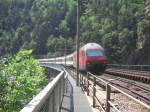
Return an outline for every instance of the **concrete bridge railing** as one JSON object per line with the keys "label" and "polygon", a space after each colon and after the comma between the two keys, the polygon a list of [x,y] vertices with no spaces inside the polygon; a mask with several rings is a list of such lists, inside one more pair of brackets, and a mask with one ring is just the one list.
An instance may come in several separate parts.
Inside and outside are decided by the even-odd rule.
{"label": "concrete bridge railing", "polygon": [[43,90],[28,103],[20,112],[58,112],[60,109],[61,104],[63,99],[63,97],[65,90],[65,81],[67,80],[67,76],[65,71],[60,71],[60,73],[50,82],[49,83]]}

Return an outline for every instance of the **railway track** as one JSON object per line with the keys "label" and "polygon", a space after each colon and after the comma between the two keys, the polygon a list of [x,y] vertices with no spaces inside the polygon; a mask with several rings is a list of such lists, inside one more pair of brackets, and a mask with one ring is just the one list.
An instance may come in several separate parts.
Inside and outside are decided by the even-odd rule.
{"label": "railway track", "polygon": [[[99,76],[100,78],[110,83],[115,86],[120,88],[122,90],[131,95],[137,99],[143,102],[148,104],[149,106],[150,104],[150,87],[146,84],[144,84],[134,81],[122,78],[113,76],[113,78],[111,75],[107,74],[103,74],[102,76]],[[98,81],[97,83],[99,83]]]}
{"label": "railway track", "polygon": [[[118,87],[123,90],[129,94],[133,96],[141,101],[146,102],[144,103],[150,104],[150,86],[147,84],[146,84],[136,81],[129,77],[126,80],[126,77],[118,77],[121,75],[117,76],[119,75],[114,75],[116,71],[118,72],[116,73],[122,74],[120,73],[124,73],[124,75],[128,74],[128,75],[137,73],[137,71],[131,71],[133,72],[129,71],[130,72],[123,70],[125,69],[121,70],[118,70],[118,68],[115,72],[115,69],[112,70],[114,71],[110,71],[110,69],[108,73],[107,74],[107,70],[103,75],[99,76],[98,77]],[[148,74],[150,72],[139,72],[139,74],[141,73],[146,74],[144,73]],[[147,76],[148,78],[148,75],[144,75]],[[101,85],[102,87],[102,84],[98,84]],[[140,77],[142,77],[141,75]],[[98,81],[97,83],[99,83]],[[112,73],[113,72],[113,75]],[[137,77],[137,74],[136,75]]]}
{"label": "railway track", "polygon": [[[133,79],[131,77],[131,80],[129,76],[129,78],[123,77],[121,76],[120,78],[120,75],[112,75],[116,72],[114,71],[113,70],[113,74],[110,74],[106,72],[99,76],[98,75],[94,75],[97,77],[96,81],[96,85],[100,85],[99,86],[104,88],[107,86],[100,81],[97,79],[99,78],[105,81],[106,82],[107,82],[123,91],[129,95],[133,97],[147,105],[150,106],[150,86],[146,83],[142,83],[138,81],[136,81]],[[92,84],[93,79],[92,76],[90,78]],[[124,74],[127,73],[129,72],[124,72]],[[119,71],[118,69],[117,73]],[[85,73],[84,76],[86,76]],[[76,77],[75,75],[74,77]],[[121,70],[120,71],[121,73]],[[113,90],[112,91],[113,93]]]}
{"label": "railway track", "polygon": [[105,73],[108,74],[116,76],[122,77],[133,80],[138,81],[145,83],[146,83],[150,84],[150,72],[142,71],[129,70],[123,69],[109,68],[107,69],[106,69]]}

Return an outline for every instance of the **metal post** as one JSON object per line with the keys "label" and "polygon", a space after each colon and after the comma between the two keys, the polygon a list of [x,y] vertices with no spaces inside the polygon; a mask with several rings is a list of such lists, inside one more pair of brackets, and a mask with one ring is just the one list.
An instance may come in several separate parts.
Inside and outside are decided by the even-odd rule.
{"label": "metal post", "polygon": [[58,108],[59,106],[59,102],[58,101],[59,95],[59,91],[58,84],[59,86],[58,82],[55,87],[56,91],[55,92],[55,111],[57,112],[57,109],[60,109]]}
{"label": "metal post", "polygon": [[55,112],[55,87],[52,94],[53,98],[52,99],[53,104],[52,102],[52,108],[53,112]]}
{"label": "metal post", "polygon": [[55,58],[55,66],[56,64],[56,44],[55,47],[55,56],[54,54]]}
{"label": "metal post", "polygon": [[66,52],[67,40],[65,38],[65,67],[66,65]]}
{"label": "metal post", "polygon": [[81,75],[81,84],[83,87],[83,75]]}
{"label": "metal post", "polygon": [[73,79],[74,77],[74,72],[71,68],[71,72]]}
{"label": "metal post", "polygon": [[79,81],[80,79],[79,83],[80,81],[80,86],[82,86],[82,76],[80,72],[79,75]]}
{"label": "metal post", "polygon": [[77,30],[76,39],[76,43],[77,57],[77,65],[76,72],[77,70],[76,74],[77,73],[76,85],[79,86],[79,0],[77,0]]}
{"label": "metal post", "polygon": [[59,100],[58,98],[59,102],[59,111],[61,108],[62,96],[61,85],[62,87],[62,78],[58,81],[60,81],[58,85],[59,85],[59,90],[58,88],[59,94],[58,92],[59,96]]}
{"label": "metal post", "polygon": [[75,80],[75,71],[73,69],[73,77]]}
{"label": "metal post", "polygon": [[83,78],[83,84],[85,87],[85,75]]}
{"label": "metal post", "polygon": [[108,83],[107,82],[106,89],[106,104],[107,102],[106,107],[106,112],[110,112],[110,104],[109,103],[110,99],[110,95],[111,89]]}
{"label": "metal post", "polygon": [[96,103],[95,99],[96,93],[96,87],[95,89],[96,83],[96,78],[94,76],[93,87],[93,107],[95,107],[95,103]]}
{"label": "metal post", "polygon": [[89,74],[87,72],[87,96],[89,96]]}
{"label": "metal post", "polygon": [[77,80],[76,77],[76,70],[74,70],[74,79]]}
{"label": "metal post", "polygon": [[52,104],[53,100],[53,94],[49,96],[49,102],[48,106],[49,104],[48,111],[49,112],[53,112],[53,102]]}
{"label": "metal post", "polygon": [[84,86],[86,89],[86,77],[84,77]]}
{"label": "metal post", "polygon": [[63,75],[63,85],[62,83],[63,87],[63,96],[67,91],[67,86],[66,84],[67,80],[66,82],[67,78],[65,81],[65,72]]}
{"label": "metal post", "polygon": [[140,70],[142,71],[142,66],[140,66]]}
{"label": "metal post", "polygon": [[81,73],[79,73],[79,86],[81,86]]}

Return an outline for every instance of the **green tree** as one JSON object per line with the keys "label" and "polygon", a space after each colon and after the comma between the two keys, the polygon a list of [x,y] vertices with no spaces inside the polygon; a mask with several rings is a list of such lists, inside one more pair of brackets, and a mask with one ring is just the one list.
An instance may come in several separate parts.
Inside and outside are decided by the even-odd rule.
{"label": "green tree", "polygon": [[13,57],[9,59],[7,64],[1,64],[0,73],[0,90],[1,88],[0,95],[1,95],[0,100],[0,107],[1,111],[9,112],[13,112],[18,111],[33,98],[33,96],[37,94],[47,83],[47,79],[45,75],[44,77],[43,70],[39,65],[38,61],[30,57],[32,51],[30,50],[23,50],[25,51],[21,51],[18,53]]}

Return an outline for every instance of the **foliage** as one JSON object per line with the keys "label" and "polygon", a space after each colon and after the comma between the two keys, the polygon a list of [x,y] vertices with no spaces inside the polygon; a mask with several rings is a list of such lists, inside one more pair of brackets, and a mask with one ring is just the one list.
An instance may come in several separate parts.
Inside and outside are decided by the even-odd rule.
{"label": "foliage", "polygon": [[[59,49],[65,49],[65,40],[68,40],[67,49],[71,49],[72,52],[75,48],[76,26],[76,0],[0,0],[0,13],[1,17],[0,22],[0,56],[10,54],[14,54],[22,49],[32,49],[34,55],[47,55],[54,56],[59,55],[59,56],[64,54],[64,50]],[[150,47],[149,38],[150,21],[149,17],[150,13],[150,4],[149,0],[81,0],[79,4],[80,8],[80,45],[84,45],[88,42],[95,42],[101,44],[106,49],[106,53],[110,59],[110,63],[126,63],[131,62],[125,59],[137,51],[144,51],[144,55],[148,51]],[[54,52],[58,50],[60,52]],[[71,43],[68,41],[71,40]],[[49,41],[52,40],[53,42]],[[134,64],[134,62],[131,63]]]}
{"label": "foliage", "polygon": [[[150,34],[149,35],[150,23],[149,16],[150,6],[149,8],[150,2],[147,1],[149,0],[142,1],[144,0],[136,0],[138,1],[128,0],[89,0],[89,3],[87,4],[87,8],[85,12],[81,17],[80,21],[81,25],[81,39],[82,43],[90,42],[93,41],[101,44],[106,49],[108,57],[109,58],[111,63],[130,63],[130,58],[128,61],[128,57],[130,57],[133,53],[139,49],[140,52],[141,48],[144,52],[142,53],[145,54],[149,52],[150,44],[149,38]],[[134,64],[134,61],[131,63]]]}
{"label": "foliage", "polygon": [[[0,22],[0,56],[3,56],[7,54],[14,54],[20,50],[23,49],[31,49],[33,50],[33,54],[44,54],[46,55],[49,51],[46,45],[48,37],[52,35],[57,38],[61,37],[59,36],[64,36],[64,34],[69,37],[73,36],[75,30],[71,28],[67,28],[69,27],[73,27],[68,25],[68,22],[74,26],[75,26],[74,21],[70,20],[70,18],[74,18],[75,19],[72,15],[72,10],[74,7],[74,0],[68,0],[70,1],[64,0],[14,0],[1,0],[0,3],[0,13],[1,17]],[[66,34],[66,32],[72,32]]]}
{"label": "foliage", "polygon": [[[75,44],[76,30],[76,0],[0,0],[0,57],[4,56],[15,55],[19,50],[20,52],[13,57],[6,58],[0,61],[0,111],[10,112],[17,111],[25,104],[32,99],[33,95],[35,95],[47,81],[43,75],[43,69],[39,65],[37,61],[30,57],[31,51],[20,51],[24,49],[32,49],[34,55],[47,55],[51,57],[61,56],[65,54],[65,52],[68,54],[72,53],[76,48]],[[150,52],[149,54],[150,48],[150,1],[148,0],[80,0],[80,44],[81,46],[89,42],[95,42],[100,44],[104,47],[106,51],[106,55],[108,56],[110,63],[131,64],[150,64]],[[67,51],[65,51],[66,47]]]}
{"label": "foliage", "polygon": [[33,98],[34,94],[35,96],[47,82],[46,76],[43,75],[43,69],[40,67],[38,62],[34,59],[30,57],[30,55],[32,51],[30,50],[23,50],[25,51],[21,51],[18,53],[13,57],[12,57],[4,63],[0,64],[0,91],[0,108],[2,112],[13,112],[18,111]]}
{"label": "foliage", "polygon": [[69,54],[71,54],[73,51],[71,46],[74,46],[73,40],[71,38],[67,39],[66,39],[62,37],[57,38],[52,36],[50,36],[49,38],[48,36],[47,47],[50,55],[51,54],[50,58],[51,57],[53,57],[58,56],[56,57],[60,56],[64,56],[65,50],[66,47],[67,49],[66,53]]}

